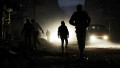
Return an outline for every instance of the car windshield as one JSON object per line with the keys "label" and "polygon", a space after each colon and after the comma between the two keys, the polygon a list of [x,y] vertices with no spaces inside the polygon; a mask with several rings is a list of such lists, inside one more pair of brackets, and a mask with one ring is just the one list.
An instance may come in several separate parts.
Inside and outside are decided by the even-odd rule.
{"label": "car windshield", "polygon": [[103,25],[90,25],[87,30],[90,32],[104,32],[104,33],[108,32],[105,26]]}

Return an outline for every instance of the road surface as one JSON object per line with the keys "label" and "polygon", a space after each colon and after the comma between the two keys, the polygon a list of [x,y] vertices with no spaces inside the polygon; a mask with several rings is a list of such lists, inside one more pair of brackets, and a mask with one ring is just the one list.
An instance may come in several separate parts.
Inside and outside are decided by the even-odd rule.
{"label": "road surface", "polygon": [[[61,54],[61,48],[60,44],[56,44],[50,43],[45,40],[40,40],[40,44],[37,45],[38,49],[37,48],[36,54],[31,55],[26,57],[25,54],[22,55],[22,56],[18,54],[12,53],[14,54],[7,55],[10,57],[4,57],[3,62],[4,65],[3,66],[7,67],[18,68],[41,68],[39,67],[44,68],[78,68],[83,67],[81,68],[94,67],[99,67],[97,68],[106,67],[120,67],[120,44],[112,43],[108,41],[98,40],[97,42],[87,43],[86,44],[85,50],[84,55],[85,53],[85,59],[84,61],[80,61],[79,58],[79,54],[78,45],[76,44],[69,44],[68,47],[66,54],[64,55]],[[24,53],[24,50],[23,49],[19,50],[22,51]]]}

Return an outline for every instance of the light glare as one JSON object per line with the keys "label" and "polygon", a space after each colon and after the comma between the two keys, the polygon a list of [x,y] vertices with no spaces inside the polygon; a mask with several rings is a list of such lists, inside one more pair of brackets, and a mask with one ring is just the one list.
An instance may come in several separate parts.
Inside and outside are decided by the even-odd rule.
{"label": "light glare", "polygon": [[103,39],[107,40],[108,38],[108,36],[104,36]]}
{"label": "light glare", "polygon": [[93,34],[91,37],[90,35],[90,40],[93,41],[97,40],[96,39],[96,38]]}

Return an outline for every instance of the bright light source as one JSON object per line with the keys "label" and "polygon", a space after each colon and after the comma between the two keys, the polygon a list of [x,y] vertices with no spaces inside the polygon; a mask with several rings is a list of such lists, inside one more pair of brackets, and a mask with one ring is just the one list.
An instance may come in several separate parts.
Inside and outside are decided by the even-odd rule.
{"label": "bright light source", "polygon": [[[60,22],[59,24],[55,24],[51,27],[50,27],[49,31],[50,29],[51,34],[50,38],[51,42],[61,44],[61,40],[62,39],[58,38],[58,28],[61,24]],[[76,38],[75,27],[72,26],[67,22],[65,23],[68,29],[69,33],[68,43],[73,43],[78,40]],[[54,27],[53,28],[53,26],[54,26]]]}
{"label": "bright light source", "polygon": [[104,37],[103,35],[103,39],[107,40],[108,38],[109,37],[105,35]]}
{"label": "bright light source", "polygon": [[[45,30],[48,30],[49,28],[50,34],[50,41],[51,43],[60,44],[61,46],[61,40],[62,39],[58,38],[58,28],[61,24],[61,20],[56,20],[52,22],[54,24],[49,23],[46,25],[42,25],[46,27],[42,28]],[[78,43],[77,42],[77,40],[75,31],[75,27],[69,24],[69,22],[67,18],[65,21],[64,19],[65,23],[66,27],[67,26],[69,33],[68,44]],[[44,38],[47,39],[45,36]],[[46,34],[44,35],[46,36]],[[48,27],[48,25],[49,25],[49,26]]]}
{"label": "bright light source", "polygon": [[55,32],[54,30],[50,37],[51,42],[61,42],[60,38],[58,38],[57,33],[57,29]]}
{"label": "bright light source", "polygon": [[96,39],[96,36],[92,35],[91,37],[90,35],[90,40],[93,41],[97,40]]}

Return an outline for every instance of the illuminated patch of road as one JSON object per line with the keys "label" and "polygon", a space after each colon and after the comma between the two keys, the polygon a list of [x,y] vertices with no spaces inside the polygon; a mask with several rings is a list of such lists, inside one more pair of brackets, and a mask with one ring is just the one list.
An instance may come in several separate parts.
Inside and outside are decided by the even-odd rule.
{"label": "illuminated patch of road", "polygon": [[97,40],[96,42],[92,42],[87,44],[86,47],[87,48],[103,48],[116,49],[120,49],[120,44],[116,44],[109,41],[101,40]]}

